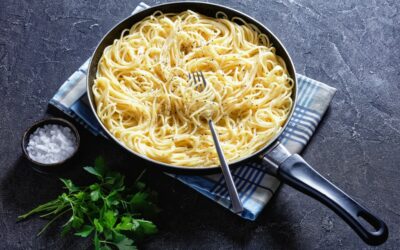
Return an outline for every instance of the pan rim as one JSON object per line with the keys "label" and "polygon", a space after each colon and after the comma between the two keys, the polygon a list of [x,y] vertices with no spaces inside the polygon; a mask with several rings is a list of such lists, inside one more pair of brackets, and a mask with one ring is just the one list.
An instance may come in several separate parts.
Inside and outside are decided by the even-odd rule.
{"label": "pan rim", "polygon": [[[292,76],[294,88],[294,92],[292,92],[292,98],[293,104],[290,112],[285,122],[280,131],[261,148],[255,152],[245,157],[241,158],[229,163],[230,167],[234,167],[255,157],[255,156],[264,155],[267,150],[275,143],[286,128],[293,115],[297,102],[298,91],[295,66],[286,48],[276,35],[265,25],[254,18],[236,9],[219,4],[197,1],[177,1],[173,2],[165,3],[151,6],[143,11],[153,13],[163,7],[174,6],[180,4],[191,4],[195,5],[198,4],[212,8],[216,8],[220,11],[228,10],[239,17],[244,17],[263,29],[261,32],[266,34],[270,39],[271,36],[280,47],[283,53],[279,54],[282,58],[282,54],[288,58],[284,60],[287,68],[290,68],[293,72]],[[99,52],[99,50],[104,41],[113,31],[117,29],[123,24],[136,15],[142,12],[141,11],[127,17],[120,21],[110,29],[107,32],[101,39],[97,45],[89,61],[86,83],[87,95],[91,109],[100,125],[110,138],[126,150],[136,156],[146,161],[163,168],[165,171],[172,172],[184,172],[197,174],[200,173],[211,173],[220,172],[221,170],[220,166],[202,167],[195,167],[179,166],[157,161],[139,153],[129,148],[116,138],[104,125],[97,114],[94,101],[92,97],[92,93],[90,81],[90,72],[94,62],[93,58],[99,53],[103,53],[103,51]],[[197,9],[194,5],[192,9]]]}

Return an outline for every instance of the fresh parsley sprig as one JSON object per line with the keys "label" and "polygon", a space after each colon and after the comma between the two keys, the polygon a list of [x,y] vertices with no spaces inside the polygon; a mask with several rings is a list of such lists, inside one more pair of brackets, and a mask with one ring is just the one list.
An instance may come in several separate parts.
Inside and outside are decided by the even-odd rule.
{"label": "fresh parsley sprig", "polygon": [[27,213],[18,217],[18,220],[23,220],[34,214],[39,214],[43,218],[51,218],[50,220],[37,235],[41,235],[53,222],[64,215],[70,214],[70,218],[62,227],[62,236],[71,231],[75,232],[74,234],[81,237],[86,237],[93,235],[94,246],[96,250],[118,249],[121,250],[136,249],[135,242],[142,239],[147,235],[151,235],[157,232],[157,228],[151,221],[143,219],[154,216],[159,210],[152,200],[154,193],[149,191],[146,187],[144,183],[139,181],[141,174],[130,188],[126,187],[124,183],[124,176],[117,172],[111,171],[105,167],[104,158],[97,158],[93,167],[89,166],[84,168],[86,171],[95,176],[98,181],[88,186],[82,187],[78,187],[70,179],[60,179],[68,191],[62,194],[56,199],[40,205]]}

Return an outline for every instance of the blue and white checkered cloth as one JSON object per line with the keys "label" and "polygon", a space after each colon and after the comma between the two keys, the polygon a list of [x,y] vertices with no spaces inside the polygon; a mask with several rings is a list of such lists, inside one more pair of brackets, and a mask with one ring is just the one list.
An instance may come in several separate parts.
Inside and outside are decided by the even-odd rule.
{"label": "blue and white checkered cloth", "polygon": [[[293,115],[287,127],[279,139],[291,153],[300,153],[310,139],[329,105],[336,91],[337,90],[325,84],[306,77],[297,73],[298,91],[298,101]],[[276,191],[280,183],[277,179],[266,173],[264,165],[256,160],[253,162],[247,163],[237,168],[232,171],[237,189],[245,209],[241,215],[244,219],[254,220]],[[70,77],[60,88],[55,95],[50,101],[50,104],[56,107],[76,120],[95,135],[102,135],[106,138],[106,134],[102,129],[91,110],[86,95],[86,76],[88,65],[88,60],[74,73]],[[220,173],[215,175],[201,176],[171,175],[173,177],[223,206],[231,210],[231,205],[227,189],[225,185],[224,178]],[[149,7],[145,3],[140,3],[133,13],[137,12]]]}

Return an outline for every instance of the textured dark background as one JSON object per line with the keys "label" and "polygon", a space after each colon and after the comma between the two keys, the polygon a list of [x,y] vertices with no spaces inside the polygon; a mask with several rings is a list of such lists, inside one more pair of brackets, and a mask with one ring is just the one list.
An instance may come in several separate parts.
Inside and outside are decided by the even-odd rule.
{"label": "textured dark background", "polygon": [[[248,0],[224,1],[219,2],[248,13],[268,26],[285,44],[295,63],[298,72],[336,87],[338,91],[324,120],[304,153],[304,157],[319,171],[387,222],[390,230],[389,240],[380,248],[389,249],[400,249],[400,167],[400,76],[400,26],[399,3],[395,1],[305,1],[252,1]],[[104,0],[24,1],[0,0],[0,83],[1,89],[0,108],[0,249],[90,249],[90,241],[72,237],[60,238],[56,226],[40,238],[35,236],[45,221],[38,219],[15,224],[16,216],[33,207],[56,196],[61,190],[57,178],[39,175],[31,169],[29,163],[21,156],[20,139],[25,128],[48,114],[47,103],[62,82],[88,58],[99,40],[112,26],[130,13],[139,2],[132,0]],[[160,233],[141,247],[150,248],[259,249],[369,249],[349,227],[332,212],[313,200],[287,186],[283,187],[255,222],[244,221],[177,182],[155,171],[150,171],[147,176],[148,182],[160,193],[160,204],[163,210],[158,222]],[[79,127],[82,137],[81,157],[76,165],[88,164],[100,153],[114,166],[123,165],[139,170],[144,164],[103,139],[94,137]],[[78,167],[68,174],[79,183],[88,179]],[[152,6],[159,1],[146,1]]]}

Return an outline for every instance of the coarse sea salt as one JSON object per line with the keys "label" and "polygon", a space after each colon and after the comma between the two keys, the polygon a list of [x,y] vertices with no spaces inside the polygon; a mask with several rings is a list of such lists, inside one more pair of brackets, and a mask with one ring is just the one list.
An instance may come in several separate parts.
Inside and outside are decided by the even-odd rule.
{"label": "coarse sea salt", "polygon": [[77,147],[75,135],[72,132],[70,128],[64,126],[53,124],[45,125],[37,129],[30,135],[27,147],[28,154],[31,159],[40,163],[47,164],[58,163],[68,158],[73,154]]}

